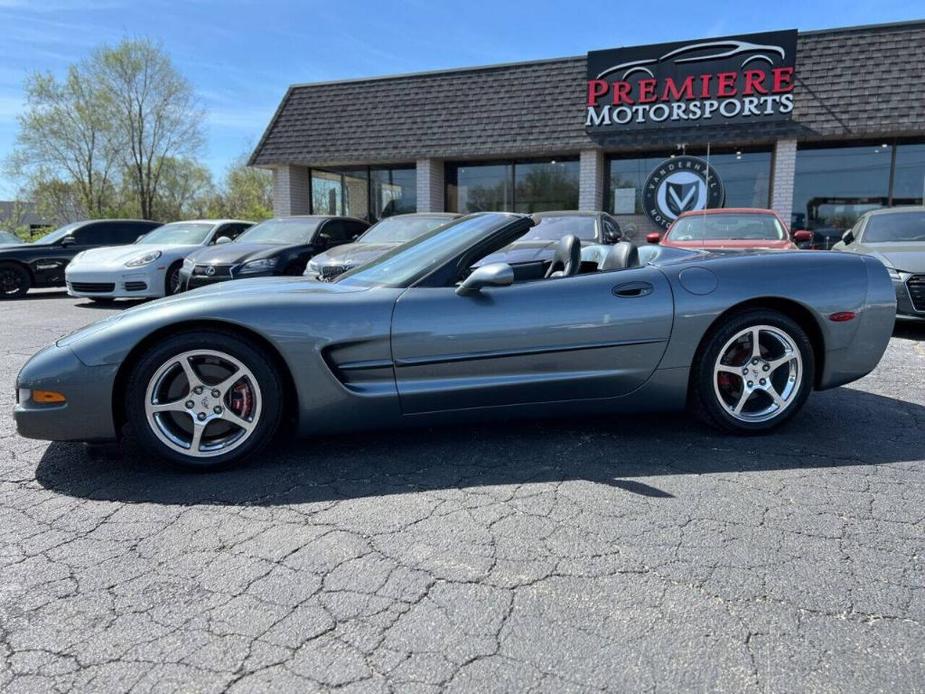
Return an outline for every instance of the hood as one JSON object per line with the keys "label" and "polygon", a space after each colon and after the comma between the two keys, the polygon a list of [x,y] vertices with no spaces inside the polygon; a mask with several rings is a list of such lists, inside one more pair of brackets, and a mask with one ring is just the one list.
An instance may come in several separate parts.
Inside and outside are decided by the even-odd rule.
{"label": "hood", "polygon": [[198,265],[232,265],[247,261],[273,256],[282,250],[291,247],[286,245],[274,244],[240,243],[227,243],[214,246],[209,246],[191,254],[187,257]]}
{"label": "hood", "polygon": [[196,245],[173,245],[141,244],[131,244],[119,246],[103,247],[83,251],[76,260],[70,263],[74,266],[80,266],[91,264],[98,266],[124,266],[124,263],[154,251],[161,251],[162,255],[159,261],[167,260],[171,258],[182,257],[200,247]]}
{"label": "hood", "polygon": [[[201,288],[131,307],[86,326],[58,340],[57,346],[71,346],[85,364],[115,363],[121,358],[119,349],[110,351],[96,347],[86,339],[100,336],[106,331],[122,328],[132,335],[146,334],[159,325],[168,325],[185,318],[209,318],[227,316],[249,316],[248,310],[260,311],[269,304],[277,304],[286,295],[300,294],[310,301],[328,302],[338,295],[366,291],[370,288],[317,282],[301,277],[266,277],[239,280]],[[394,290],[386,295],[386,301],[395,299]]]}
{"label": "hood", "polygon": [[774,250],[795,249],[794,244],[789,239],[775,240],[717,240],[695,241],[675,241],[669,238],[662,241],[662,245],[679,248],[706,249],[749,250],[749,249],[762,250],[767,249]]}
{"label": "hood", "polygon": [[884,243],[859,246],[858,251],[876,257],[887,266],[898,270],[913,273],[925,273],[925,243],[919,242]]}
{"label": "hood", "polygon": [[337,246],[323,253],[314,256],[311,262],[319,267],[328,266],[348,266],[352,267],[370,262],[400,245],[400,243],[351,243]]}
{"label": "hood", "polygon": [[517,241],[487,256],[476,263],[474,267],[495,263],[517,264],[551,260],[554,255],[559,242],[558,240],[529,240],[527,241]]}

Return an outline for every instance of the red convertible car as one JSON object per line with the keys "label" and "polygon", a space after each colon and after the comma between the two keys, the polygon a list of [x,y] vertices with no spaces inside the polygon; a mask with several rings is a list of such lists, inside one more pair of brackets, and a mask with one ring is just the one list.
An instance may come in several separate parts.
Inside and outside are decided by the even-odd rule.
{"label": "red convertible car", "polygon": [[767,209],[745,208],[717,208],[682,213],[671,225],[663,236],[657,232],[649,233],[646,238],[648,242],[679,248],[693,248],[738,250],[753,249],[797,249],[796,242],[810,241],[813,233],[806,231],[797,231],[791,236],[785,224],[774,211]]}

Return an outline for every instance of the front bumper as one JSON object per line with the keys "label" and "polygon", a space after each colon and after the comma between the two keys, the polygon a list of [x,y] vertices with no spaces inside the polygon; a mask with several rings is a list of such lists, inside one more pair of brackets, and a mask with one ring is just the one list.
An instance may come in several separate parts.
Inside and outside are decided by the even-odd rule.
{"label": "front bumper", "polygon": [[159,268],[156,265],[152,267],[106,271],[72,270],[69,266],[66,272],[66,286],[70,296],[85,298],[157,298],[165,295],[165,269]]}
{"label": "front bumper", "polygon": [[925,275],[913,275],[906,273],[901,273],[900,280],[893,279],[893,283],[896,294],[897,316],[920,318],[925,319]]}
{"label": "front bumper", "polygon": [[[13,411],[18,434],[27,438],[57,441],[111,441],[117,439],[112,406],[113,386],[119,365],[86,366],[70,348],[53,345],[34,355],[22,369],[17,379],[17,403]],[[38,389],[58,391],[66,396],[68,402],[54,405],[40,404],[21,396]]]}
{"label": "front bumper", "polygon": [[214,275],[202,274],[198,271],[192,272],[184,267],[180,272],[180,285],[182,290],[189,290],[212,285],[222,282],[238,279],[244,279],[273,276],[277,273],[270,271],[255,273],[249,273],[242,275],[235,276],[230,269],[217,271]]}

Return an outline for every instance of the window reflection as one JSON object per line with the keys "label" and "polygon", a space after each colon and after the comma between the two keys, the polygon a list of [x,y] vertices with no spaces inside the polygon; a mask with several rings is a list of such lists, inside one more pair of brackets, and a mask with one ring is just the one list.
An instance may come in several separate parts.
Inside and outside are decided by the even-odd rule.
{"label": "window reflection", "polygon": [[792,213],[792,229],[804,228],[835,236],[838,232],[850,228],[864,212],[887,205],[889,201],[889,183],[892,152],[889,145],[878,144],[866,146],[815,148],[799,148],[797,154]]}
{"label": "window reflection", "polygon": [[374,222],[391,215],[416,211],[416,168],[404,166],[329,170],[311,169],[311,208],[313,214],[352,216]]}
{"label": "window reflection", "polygon": [[[722,181],[725,191],[725,207],[768,208],[769,202],[771,167],[771,150],[750,151],[742,150],[711,151],[708,158],[706,150],[688,149],[685,154],[707,159]],[[608,210],[616,216],[625,234],[632,240],[640,242],[647,231],[651,231],[653,224],[645,215],[643,204],[643,189],[647,178],[654,169],[672,156],[672,152],[640,157],[612,158],[609,163],[609,183]]]}
{"label": "window reflection", "polygon": [[554,210],[573,210],[578,208],[579,174],[579,164],[577,160],[520,161],[497,163],[470,163],[448,164],[446,168],[446,211],[465,213],[484,211],[512,211],[527,213]]}

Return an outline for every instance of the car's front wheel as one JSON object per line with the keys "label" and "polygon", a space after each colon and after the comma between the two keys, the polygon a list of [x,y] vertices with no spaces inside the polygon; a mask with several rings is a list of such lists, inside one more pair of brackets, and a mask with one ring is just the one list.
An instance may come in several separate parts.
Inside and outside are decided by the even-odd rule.
{"label": "car's front wheel", "polygon": [[28,271],[23,267],[16,263],[0,263],[0,298],[18,298],[26,295],[31,286],[31,277]]}
{"label": "car's front wheel", "polygon": [[777,311],[758,309],[733,315],[706,338],[698,354],[691,377],[693,410],[707,423],[719,429],[736,433],[759,433],[776,428],[794,416],[804,404],[812,389],[814,378],[814,359],[812,345],[805,331],[792,319]]}
{"label": "car's front wheel", "polygon": [[182,283],[180,273],[182,263],[178,262],[172,265],[167,271],[165,279],[165,296],[171,296],[179,292],[180,292]]}
{"label": "car's front wheel", "polygon": [[279,374],[263,351],[247,340],[228,333],[216,331],[197,331],[174,336],[147,351],[134,366],[126,390],[126,407],[128,420],[143,450],[152,451],[163,458],[186,467],[204,469],[225,467],[241,462],[267,445],[277,431],[281,416],[282,388]]}

